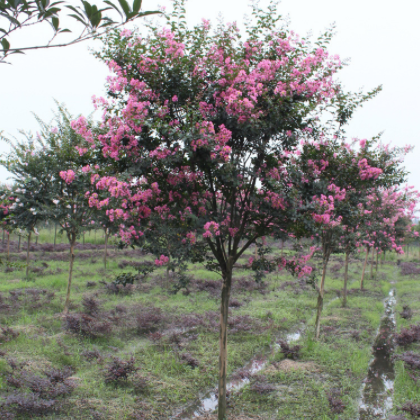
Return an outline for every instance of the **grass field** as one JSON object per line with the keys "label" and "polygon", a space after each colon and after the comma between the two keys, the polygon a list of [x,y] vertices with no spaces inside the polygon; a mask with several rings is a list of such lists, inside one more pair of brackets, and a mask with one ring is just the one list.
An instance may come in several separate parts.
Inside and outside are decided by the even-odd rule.
{"label": "grass field", "polygon": [[[3,270],[0,274],[0,394],[3,398],[0,418],[99,419],[167,419],[198,401],[199,397],[216,386],[218,355],[218,321],[220,277],[198,265],[189,266],[190,284],[188,291],[172,292],[173,280],[163,267],[125,287],[112,285],[115,277],[123,272],[134,274],[136,262],[153,260],[138,249],[118,250],[110,245],[107,270],[103,263],[103,233],[87,235],[77,249],[70,316],[62,317],[69,256],[64,242],[52,252],[53,230],[45,230],[40,233],[38,245],[32,245],[30,278],[25,280],[25,251],[17,252],[17,240],[12,236],[10,259],[21,265]],[[230,377],[248,378],[246,385],[229,395],[229,419],[357,419],[362,386],[372,355],[372,346],[384,309],[383,301],[392,286],[397,292],[397,330],[420,322],[420,275],[402,275],[393,255],[380,265],[375,279],[367,278],[365,291],[358,290],[362,261],[352,258],[350,269],[350,290],[347,308],[342,308],[339,297],[342,284],[343,256],[334,256],[330,264],[320,342],[313,341],[314,310],[317,292],[309,285],[282,272],[272,274],[261,284],[256,284],[246,266],[247,254],[236,269],[231,304],[228,363]],[[396,409],[410,401],[417,404],[420,400],[419,387],[401,360],[396,362],[394,415],[411,415]],[[275,343],[298,331],[302,333],[297,343],[300,347],[298,359],[286,359],[282,351],[272,351]],[[268,358],[268,363],[255,375],[242,368],[250,361]],[[415,343],[396,349],[399,354],[412,350],[418,354],[420,347]],[[412,309],[412,319],[404,319],[399,315],[405,304]],[[412,255],[403,257],[404,261],[414,260]],[[319,266],[321,259],[314,258],[313,263]],[[214,418],[209,412],[200,418]]]}

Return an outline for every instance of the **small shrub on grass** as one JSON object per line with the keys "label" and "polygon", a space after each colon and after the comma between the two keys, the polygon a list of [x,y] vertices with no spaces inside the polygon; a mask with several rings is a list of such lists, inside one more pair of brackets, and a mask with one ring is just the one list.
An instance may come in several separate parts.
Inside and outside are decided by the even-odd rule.
{"label": "small shrub on grass", "polygon": [[78,335],[88,337],[95,338],[109,335],[112,331],[112,326],[110,322],[106,321],[101,321],[89,315],[85,314],[70,314],[64,317],[64,329]]}
{"label": "small shrub on grass", "polygon": [[163,313],[160,308],[152,307],[147,307],[141,309],[136,318],[137,328],[138,332],[142,334],[143,333],[155,332],[162,323],[164,319]]}
{"label": "small shrub on grass", "polygon": [[327,392],[327,397],[331,411],[335,414],[339,414],[343,413],[343,412],[346,407],[341,398],[342,392],[338,389],[334,388]]}
{"label": "small shrub on grass", "polygon": [[399,334],[395,334],[395,338],[396,342],[399,346],[405,346],[420,341],[420,325],[411,325],[410,328],[402,328],[400,333]]}
{"label": "small shrub on grass", "polygon": [[397,355],[396,358],[403,361],[406,365],[408,367],[411,369],[420,369],[420,355],[414,353],[410,351],[411,352],[406,352],[400,355]]}
{"label": "small shrub on grass", "polygon": [[147,391],[150,386],[149,381],[147,378],[136,373],[132,379],[131,381],[133,385],[133,389],[136,394],[143,394]]}
{"label": "small shrub on grass", "polygon": [[242,306],[243,304],[237,299],[231,299],[231,301],[229,303],[229,307],[232,308],[238,308]]}
{"label": "small shrub on grass", "polygon": [[181,361],[184,363],[185,363],[193,368],[195,368],[199,366],[199,361],[195,358],[189,353],[182,353],[180,356]]}
{"label": "small shrub on grass", "polygon": [[117,285],[127,286],[128,284],[133,285],[134,283],[138,278],[138,276],[132,273],[122,273],[118,275],[117,276],[113,282],[114,285],[119,286]]}
{"label": "small shrub on grass", "polygon": [[127,381],[129,377],[141,369],[135,366],[135,359],[133,355],[129,360],[122,360],[117,357],[114,358],[111,364],[107,366],[105,376],[105,383],[109,384],[110,383],[117,385],[121,383],[121,381]]}
{"label": "small shrub on grass", "polygon": [[232,374],[231,377],[232,380],[240,380],[248,378],[251,376],[251,372],[248,369],[242,368]]}
{"label": "small shrub on grass", "polygon": [[360,339],[360,332],[357,330],[352,330],[350,331],[350,335],[355,341],[359,341]]}
{"label": "small shrub on grass", "polygon": [[161,332],[157,331],[155,332],[150,332],[148,336],[151,341],[156,344],[159,344],[162,339],[163,336]]}
{"label": "small shrub on grass", "polygon": [[301,349],[301,345],[290,346],[287,342],[283,340],[279,342],[280,348],[280,352],[287,358],[294,359],[292,360],[297,360],[299,357],[299,353]]}
{"label": "small shrub on grass", "polygon": [[412,262],[402,262],[399,264],[396,265],[400,265],[401,269],[401,274],[409,276],[408,275],[412,276],[420,274],[420,265]]}
{"label": "small shrub on grass", "polygon": [[94,316],[98,315],[99,311],[99,301],[96,299],[92,297],[86,296],[84,296],[82,301],[82,305],[86,314]]}
{"label": "small shrub on grass", "polygon": [[81,354],[88,362],[95,360],[99,362],[102,360],[102,357],[100,353],[97,349],[93,349],[95,350],[86,350],[81,353]]}
{"label": "small shrub on grass", "polygon": [[403,311],[401,313],[400,311],[400,316],[404,319],[411,319],[413,314],[412,310],[410,309],[408,305],[404,305],[403,307]]}
{"label": "small shrub on grass", "polygon": [[414,418],[419,418],[420,416],[420,404],[415,404],[412,402],[406,402],[400,409],[404,412],[409,414]]}
{"label": "small shrub on grass", "polygon": [[108,283],[104,281],[99,282],[104,285],[106,289],[107,293],[118,295],[128,295],[132,294],[135,290],[136,288],[134,284],[129,283],[124,286],[123,284],[117,284],[113,282],[109,283]]}
{"label": "small shrub on grass", "polygon": [[0,343],[3,343],[11,341],[11,340],[16,338],[19,336],[19,332],[16,331],[9,327],[0,327]]}
{"label": "small shrub on grass", "polygon": [[25,370],[19,369],[12,370],[7,377],[7,395],[1,404],[5,409],[10,410],[11,414],[35,416],[33,415],[42,416],[48,414],[51,410],[58,410],[60,398],[69,397],[77,385],[69,378],[73,374],[73,370],[69,368],[60,369],[54,369],[44,372],[45,377]]}
{"label": "small shrub on grass", "polygon": [[254,375],[254,380],[250,387],[251,391],[255,392],[261,395],[268,394],[276,390],[275,386],[267,382],[267,378],[265,376],[261,375]]}
{"label": "small shrub on grass", "polygon": [[55,408],[56,402],[55,400],[48,400],[42,399],[37,396],[33,394],[13,393],[8,395],[4,401],[3,406],[8,409],[17,414],[23,415],[25,414],[42,416],[47,414]]}

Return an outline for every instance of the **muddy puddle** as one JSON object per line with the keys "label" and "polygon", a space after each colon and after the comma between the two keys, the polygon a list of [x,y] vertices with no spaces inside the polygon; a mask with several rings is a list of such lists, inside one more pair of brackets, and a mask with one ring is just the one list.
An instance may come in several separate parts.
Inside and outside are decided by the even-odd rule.
{"label": "muddy puddle", "polygon": [[394,364],[392,357],[394,350],[393,334],[396,326],[395,317],[395,306],[396,302],[394,289],[392,289],[384,303],[385,307],[385,313],[382,319],[375,341],[373,348],[373,360],[369,366],[369,370],[362,389],[362,394],[359,409],[359,420],[380,419],[387,419],[393,405],[393,389],[395,377]]}
{"label": "muddy puddle", "polygon": [[[204,414],[213,412],[217,407],[218,403],[217,392],[215,388],[212,391],[202,396],[198,402],[185,409],[170,418],[173,419],[185,420],[194,418]],[[247,372],[247,377],[230,380],[227,384],[227,391],[230,392],[239,390],[251,381],[249,378],[263,369],[268,362],[269,357],[273,355],[279,351],[280,347],[278,344],[275,344],[267,356],[254,358],[241,369]],[[304,325],[298,330],[283,337],[289,344],[297,341],[300,339]]]}
{"label": "muddy puddle", "polygon": [[[201,415],[211,413],[218,408],[217,388],[216,388],[208,392],[201,395],[198,401],[174,414],[170,419],[173,420],[190,420]],[[240,370],[247,371],[247,377],[230,380],[227,384],[227,391],[230,392],[239,390],[251,381],[248,378],[264,369],[267,364],[270,357],[277,353],[280,349],[280,345],[276,343],[267,350],[267,355],[262,357],[255,357]],[[284,340],[290,344],[297,342],[301,337],[306,327],[306,324],[301,324],[292,332],[282,337],[278,337],[276,341]],[[329,306],[333,302],[340,298],[335,297],[329,301],[325,307]]]}

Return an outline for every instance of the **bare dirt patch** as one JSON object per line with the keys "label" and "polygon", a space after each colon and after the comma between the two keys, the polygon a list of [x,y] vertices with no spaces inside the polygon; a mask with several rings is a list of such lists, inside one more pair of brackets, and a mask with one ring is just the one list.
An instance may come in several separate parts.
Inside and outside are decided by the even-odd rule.
{"label": "bare dirt patch", "polygon": [[316,365],[316,364],[312,362],[308,362],[296,361],[288,359],[285,359],[280,362],[271,364],[266,370],[266,372],[273,372],[284,371],[282,372],[298,371],[298,370],[302,371],[318,372],[319,370]]}

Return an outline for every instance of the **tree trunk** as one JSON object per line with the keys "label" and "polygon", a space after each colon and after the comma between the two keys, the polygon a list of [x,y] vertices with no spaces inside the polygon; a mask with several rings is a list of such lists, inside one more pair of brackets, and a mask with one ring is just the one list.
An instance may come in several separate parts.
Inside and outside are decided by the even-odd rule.
{"label": "tree trunk", "polygon": [[343,296],[342,307],[346,307],[347,305],[347,294],[348,274],[348,270],[349,258],[350,252],[346,252],[345,262],[344,275],[344,279]]}
{"label": "tree trunk", "polygon": [[320,330],[320,323],[321,315],[323,307],[324,295],[324,289],[326,273],[329,257],[327,257],[323,265],[323,269],[321,283],[320,285],[318,298],[317,305],[317,313],[315,325],[315,340],[319,340]]}
{"label": "tree trunk", "polygon": [[377,249],[376,258],[376,276],[377,278],[378,266],[379,253]]}
{"label": "tree trunk", "polygon": [[18,238],[18,253],[20,253],[21,247],[21,236],[19,233]]}
{"label": "tree trunk", "polygon": [[56,238],[57,230],[57,226],[55,223],[54,238],[54,242],[53,251],[55,251],[56,245]]}
{"label": "tree trunk", "polygon": [[227,381],[226,383],[227,365],[227,338],[228,316],[229,301],[232,281],[232,265],[228,262],[229,265],[225,273],[223,273],[223,285],[221,297],[220,327],[219,344],[219,378],[218,401],[218,420],[226,420],[226,389]]}
{"label": "tree trunk", "polygon": [[10,234],[11,233],[7,232],[7,261],[9,261],[10,255]]}
{"label": "tree trunk", "polygon": [[104,268],[106,271],[107,267],[107,257],[108,241],[108,229],[105,229],[105,246],[104,263]]}
{"label": "tree trunk", "polygon": [[373,271],[374,262],[375,256],[375,250],[373,247],[372,251],[372,255],[370,271],[370,278],[372,279],[374,278]]}
{"label": "tree trunk", "polygon": [[361,280],[360,285],[360,290],[363,290],[364,279],[366,266],[367,264],[369,252],[370,250],[368,246],[366,249],[366,254],[364,263],[363,267]]}
{"label": "tree trunk", "polygon": [[75,258],[74,251],[74,247],[76,238],[74,234],[70,234],[69,236],[68,234],[70,245],[70,258],[69,271],[68,284],[67,288],[66,297],[63,313],[64,315],[68,314],[69,310],[70,299],[71,285],[72,280],[73,264]]}
{"label": "tree trunk", "polygon": [[27,254],[26,261],[27,265],[26,270],[26,279],[28,279],[29,273],[29,264],[30,248],[30,244],[31,236],[32,232],[29,232],[28,236],[27,247]]}
{"label": "tree trunk", "polygon": [[38,239],[39,235],[36,236],[36,241],[35,245],[38,246]]}
{"label": "tree trunk", "polygon": [[284,254],[284,240],[282,240],[281,243],[281,255],[283,258]]}
{"label": "tree trunk", "polygon": [[2,244],[3,246],[5,242],[5,230],[3,229]]}

